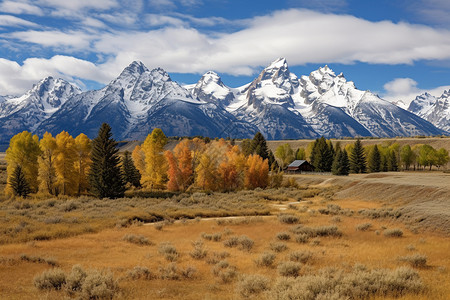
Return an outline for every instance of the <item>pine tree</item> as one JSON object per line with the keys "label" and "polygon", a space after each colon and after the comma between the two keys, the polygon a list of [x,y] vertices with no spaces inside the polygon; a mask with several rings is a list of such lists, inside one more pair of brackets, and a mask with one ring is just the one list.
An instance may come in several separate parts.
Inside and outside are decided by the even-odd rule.
{"label": "pine tree", "polygon": [[129,151],[125,151],[122,160],[122,170],[124,175],[124,179],[125,183],[128,183],[135,187],[140,187],[141,174],[135,166],[130,153]]}
{"label": "pine tree", "polygon": [[394,171],[394,172],[398,171],[398,165],[397,156],[394,150],[391,150],[389,153],[388,166],[388,170],[390,171]]}
{"label": "pine tree", "polygon": [[270,170],[275,171],[279,171],[280,168],[278,164],[272,151],[270,150],[269,149],[268,157],[268,161]]}
{"label": "pine tree", "polygon": [[19,196],[25,198],[31,193],[31,189],[30,186],[25,177],[25,175],[20,165],[17,165],[12,175],[9,179],[9,185],[13,191],[14,195]]}
{"label": "pine tree", "polygon": [[347,152],[344,150],[340,150],[340,148],[339,147],[336,153],[334,161],[333,160],[332,173],[334,175],[348,175],[349,173],[349,162]]}
{"label": "pine tree", "polygon": [[350,170],[354,173],[364,173],[366,170],[366,157],[360,139],[357,139],[355,142],[349,158],[350,164]]}
{"label": "pine tree", "polygon": [[242,153],[246,156],[248,156],[252,154],[253,153],[252,144],[252,140],[248,139],[243,139],[240,145]]}
{"label": "pine tree", "polygon": [[375,145],[370,153],[368,160],[368,166],[369,172],[380,172],[381,160],[381,155],[378,149],[378,147],[379,146]]}
{"label": "pine tree", "polygon": [[268,149],[266,141],[263,135],[259,132],[257,132],[254,137],[252,141],[251,148],[253,154],[257,154],[258,155],[264,159],[267,159],[268,157]]}
{"label": "pine tree", "polygon": [[311,160],[313,165],[317,171],[322,172],[330,172],[332,168],[333,160],[333,154],[334,150],[332,144],[327,142],[325,138],[321,137],[320,139],[316,139],[316,141],[311,154]]}
{"label": "pine tree", "polygon": [[100,128],[97,137],[92,142],[92,151],[91,158],[92,162],[89,177],[92,193],[99,198],[116,198],[123,197],[125,190],[125,184],[122,171],[120,167],[120,160],[118,153],[117,142],[112,137],[111,128],[108,124],[103,123]]}

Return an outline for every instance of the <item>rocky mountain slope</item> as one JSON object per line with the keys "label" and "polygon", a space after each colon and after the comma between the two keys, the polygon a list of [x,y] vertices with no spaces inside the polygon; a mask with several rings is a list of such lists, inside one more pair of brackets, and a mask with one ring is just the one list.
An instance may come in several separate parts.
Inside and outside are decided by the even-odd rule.
{"label": "rocky mountain slope", "polygon": [[447,132],[450,132],[450,90],[446,90],[440,97],[435,97],[427,93],[417,96],[410,104],[408,110],[427,120],[437,127]]}
{"label": "rocky mountain slope", "polygon": [[[47,131],[56,134],[64,130],[75,136],[82,132],[94,138],[102,122],[108,122],[113,129],[114,137],[118,140],[144,139],[156,127],[162,128],[167,136],[202,136],[244,138],[253,136],[259,130],[269,139],[294,139],[303,138],[359,136],[378,136],[383,137],[425,135],[437,135],[445,133],[412,112],[406,111],[368,91],[360,91],[341,74],[337,75],[326,66],[299,78],[290,71],[286,60],[281,58],[268,65],[251,83],[238,88],[230,88],[223,83],[219,75],[212,71],[205,73],[196,84],[183,87],[171,80],[170,76],[161,68],[150,70],[140,62],[133,62],[116,78],[102,89],[83,92],[73,85],[63,80],[50,77],[41,81],[21,97],[13,98],[0,98],[0,143],[8,142],[13,135],[26,129],[40,135]],[[443,98],[434,106],[448,110],[448,96],[446,103]],[[430,105],[417,101],[421,111]]]}

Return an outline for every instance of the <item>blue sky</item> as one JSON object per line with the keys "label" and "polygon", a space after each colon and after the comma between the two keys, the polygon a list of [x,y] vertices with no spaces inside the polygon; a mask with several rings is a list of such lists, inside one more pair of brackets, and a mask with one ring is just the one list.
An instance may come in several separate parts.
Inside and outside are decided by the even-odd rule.
{"label": "blue sky", "polygon": [[47,76],[61,77],[77,84],[83,89],[100,88],[114,78],[133,60],[140,60],[150,68],[161,67],[168,71],[173,79],[181,83],[194,83],[209,69],[219,73],[227,85],[235,87],[248,83],[267,65],[278,57],[286,57],[292,72],[299,76],[308,74],[326,63],[337,73],[343,72],[347,79],[353,81],[360,90],[372,90],[388,100],[402,99],[406,102],[426,90],[438,96],[450,85],[450,1],[446,0],[271,0],[255,1],[207,0],[32,0],[0,1],[0,95],[19,94],[29,89],[37,81]]}

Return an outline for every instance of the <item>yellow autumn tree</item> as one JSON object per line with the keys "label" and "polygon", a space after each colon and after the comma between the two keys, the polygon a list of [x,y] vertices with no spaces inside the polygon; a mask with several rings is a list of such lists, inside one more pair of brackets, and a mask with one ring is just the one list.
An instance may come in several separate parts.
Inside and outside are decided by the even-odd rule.
{"label": "yellow autumn tree", "polygon": [[144,174],[145,174],[146,169],[145,164],[145,154],[141,147],[142,146],[137,145],[132,152],[131,157],[132,155],[133,162],[135,166],[138,170],[141,175]]}
{"label": "yellow autumn tree", "polygon": [[[24,174],[26,180],[30,187],[32,192],[37,192],[38,188],[38,158],[41,152],[39,145],[39,139],[37,135],[32,135],[30,132],[24,131],[12,137],[10,141],[9,147],[6,151],[7,171],[7,182],[10,182],[14,172],[17,167],[20,167]],[[8,195],[13,195],[13,191],[9,185],[5,189],[5,193]]]}
{"label": "yellow autumn tree", "polygon": [[56,195],[55,184],[56,186],[56,170],[55,166],[56,162],[57,147],[56,140],[50,133],[46,132],[43,136],[39,143],[41,154],[38,159],[39,167],[39,191],[45,194]]}
{"label": "yellow autumn tree", "polygon": [[75,138],[75,143],[74,147],[76,155],[75,163],[76,181],[75,179],[76,185],[76,192],[79,196],[82,192],[83,193],[87,192],[89,185],[89,181],[88,177],[89,169],[91,162],[91,155],[92,145],[91,140],[84,134],[82,133]]}
{"label": "yellow autumn tree", "polygon": [[57,151],[56,152],[56,162],[55,166],[56,168],[57,180],[56,184],[58,192],[64,195],[72,195],[76,193],[76,176],[75,163],[76,159],[75,142],[74,138],[68,133],[63,131],[56,136]]}
{"label": "yellow autumn tree", "polygon": [[168,167],[166,159],[164,155],[164,147],[167,143],[167,138],[161,129],[155,128],[152,133],[148,135],[143,144],[142,149],[144,153],[145,157],[145,171],[142,175],[142,181],[144,186],[151,189],[164,189],[167,179],[167,173]]}
{"label": "yellow autumn tree", "polygon": [[196,186],[206,191],[215,191],[217,187],[217,174],[216,163],[214,159],[210,153],[205,151],[204,153],[200,155],[197,166],[195,170],[196,175],[195,182]]}
{"label": "yellow autumn tree", "polygon": [[267,159],[263,160],[259,155],[250,155],[247,160],[247,168],[245,176],[244,185],[247,189],[263,188],[267,187],[268,183],[268,178],[269,170],[268,161]]}
{"label": "yellow autumn tree", "polygon": [[222,191],[232,191],[241,188],[243,184],[244,174],[246,166],[246,158],[244,154],[240,150],[238,146],[229,147],[227,152],[223,156],[223,158],[218,167],[219,186]]}
{"label": "yellow autumn tree", "polygon": [[180,190],[184,191],[192,184],[193,180],[193,158],[191,149],[192,142],[187,139],[185,139],[178,143],[175,148],[173,152],[175,157],[177,161],[178,167],[180,171]]}

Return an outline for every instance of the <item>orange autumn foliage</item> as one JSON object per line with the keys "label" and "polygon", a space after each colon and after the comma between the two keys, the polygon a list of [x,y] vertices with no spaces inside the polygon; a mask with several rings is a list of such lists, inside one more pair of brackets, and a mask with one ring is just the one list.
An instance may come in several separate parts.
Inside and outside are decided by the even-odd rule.
{"label": "orange autumn foliage", "polygon": [[269,170],[268,159],[264,160],[258,155],[250,155],[247,160],[247,169],[245,174],[244,187],[248,189],[263,188],[267,187],[268,183],[268,178]]}

